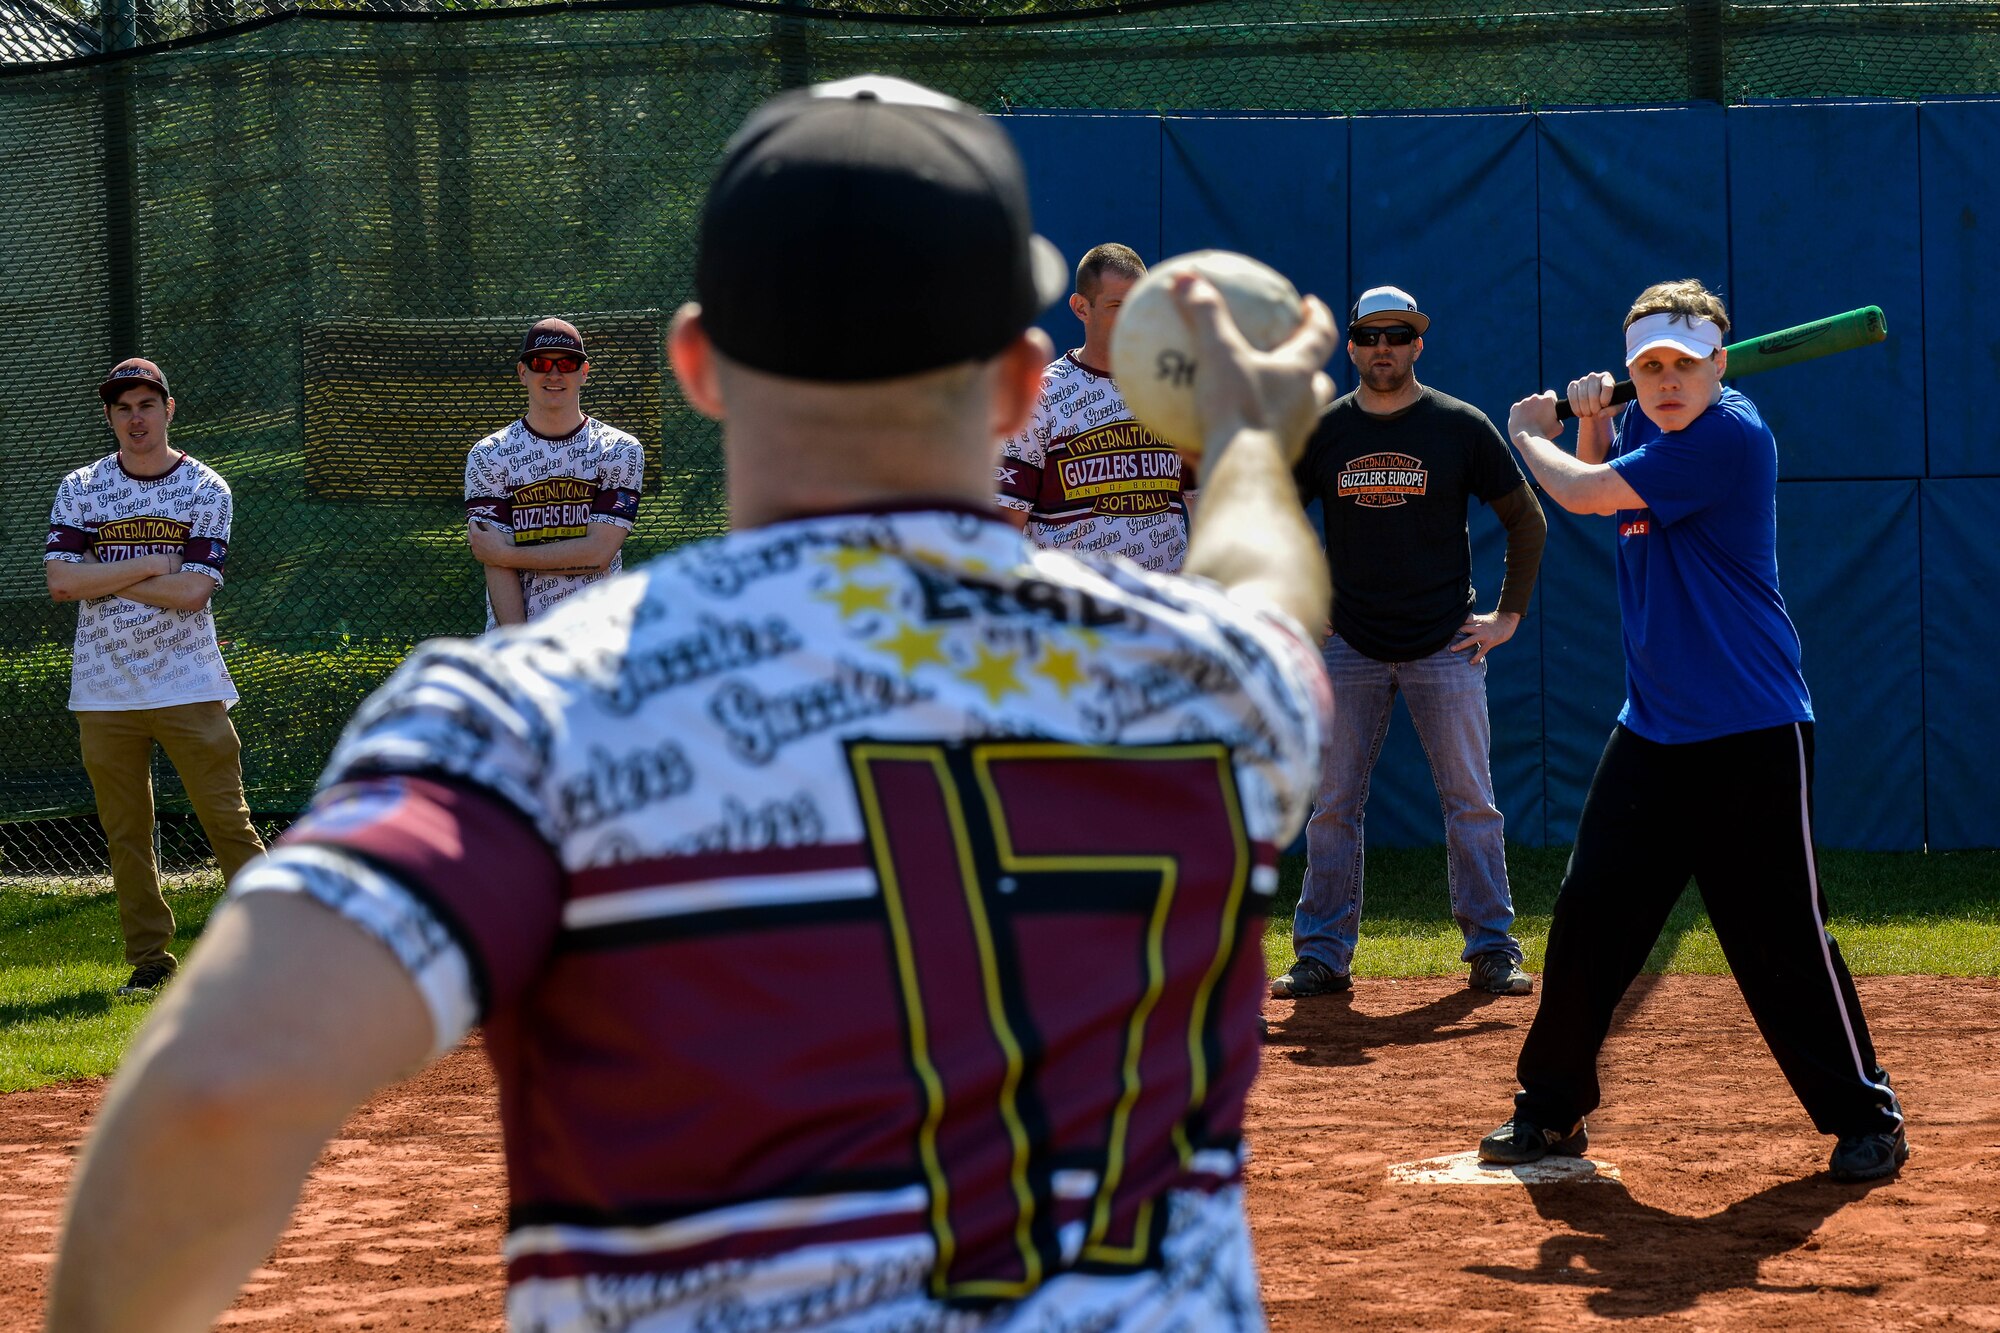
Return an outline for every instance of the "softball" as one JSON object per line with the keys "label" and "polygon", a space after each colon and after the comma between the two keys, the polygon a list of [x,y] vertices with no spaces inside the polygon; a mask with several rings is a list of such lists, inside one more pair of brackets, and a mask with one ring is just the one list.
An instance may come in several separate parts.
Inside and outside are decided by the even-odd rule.
{"label": "softball", "polygon": [[1200,454],[1205,438],[1195,399],[1200,370],[1192,335],[1171,298],[1173,275],[1185,270],[1197,271],[1217,287],[1235,323],[1253,348],[1270,351],[1296,331],[1303,319],[1302,300],[1290,281],[1267,265],[1240,253],[1209,249],[1173,257],[1150,269],[1128,294],[1112,333],[1110,355],[1113,378],[1137,420],[1158,438],[1192,457]]}

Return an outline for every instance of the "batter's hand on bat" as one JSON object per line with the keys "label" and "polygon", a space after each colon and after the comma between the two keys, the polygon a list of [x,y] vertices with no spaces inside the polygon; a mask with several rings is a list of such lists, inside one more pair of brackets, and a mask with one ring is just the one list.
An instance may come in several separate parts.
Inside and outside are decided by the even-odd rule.
{"label": "batter's hand on bat", "polygon": [[1511,441],[1524,431],[1544,439],[1552,440],[1560,436],[1563,426],[1556,413],[1556,397],[1552,391],[1544,391],[1515,402],[1509,413],[1507,432]]}
{"label": "batter's hand on bat", "polygon": [[1571,381],[1567,389],[1567,396],[1572,415],[1580,419],[1592,417],[1609,410],[1613,406],[1612,398],[1616,380],[1609,372],[1595,372]]}

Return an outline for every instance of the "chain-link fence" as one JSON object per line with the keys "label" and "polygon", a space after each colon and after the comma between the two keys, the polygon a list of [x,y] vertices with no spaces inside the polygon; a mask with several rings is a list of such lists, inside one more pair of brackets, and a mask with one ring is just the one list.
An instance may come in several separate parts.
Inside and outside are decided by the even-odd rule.
{"label": "chain-link fence", "polygon": [[[0,209],[0,305],[16,347],[13,382],[0,401],[0,692],[11,726],[0,748],[0,874],[94,875],[105,863],[66,702],[75,609],[50,603],[39,571],[44,518],[61,475],[112,448],[91,387],[112,361],[139,351],[163,362],[179,400],[172,441],[222,472],[237,497],[229,582],[214,602],[225,658],[244,699],[236,710],[251,808],[277,820],[298,809],[353,705],[423,637],[479,630],[483,588],[451,489],[467,447],[513,415],[512,341],[533,317],[563,312],[596,335],[593,408],[647,445],[646,495],[628,561],[719,530],[724,522],[717,436],[678,396],[658,357],[657,323],[689,294],[695,211],[727,135],[748,108],[780,87],[867,71],[901,72],[988,108],[1358,111],[1393,108],[1588,105],[1807,97],[2000,93],[2000,12],[1988,3],[1726,3],[1721,0],[1374,0],[1187,3],[624,4],[411,13],[397,6],[295,12],[216,0],[138,5],[76,12],[115,46],[142,37],[166,47],[0,68],[0,141],[8,144],[7,207]],[[205,850],[170,767],[157,768],[167,862],[189,864]]]}

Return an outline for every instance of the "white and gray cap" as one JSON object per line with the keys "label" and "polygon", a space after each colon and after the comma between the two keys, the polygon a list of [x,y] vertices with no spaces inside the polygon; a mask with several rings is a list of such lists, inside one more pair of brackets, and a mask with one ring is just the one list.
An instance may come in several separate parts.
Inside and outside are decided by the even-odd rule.
{"label": "white and gray cap", "polygon": [[1408,323],[1420,337],[1425,332],[1431,320],[1419,310],[1413,297],[1402,289],[1392,286],[1377,286],[1364,291],[1352,307],[1348,324],[1350,330],[1364,323]]}

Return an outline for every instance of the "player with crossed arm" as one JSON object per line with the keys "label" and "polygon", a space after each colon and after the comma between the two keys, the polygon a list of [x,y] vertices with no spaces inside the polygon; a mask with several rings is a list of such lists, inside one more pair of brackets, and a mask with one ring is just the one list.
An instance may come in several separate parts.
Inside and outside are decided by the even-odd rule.
{"label": "player with crossed arm", "polygon": [[45,575],[52,600],[79,602],[69,705],[77,718],[83,761],[106,837],[129,976],[118,994],[149,999],[175,974],[179,961],[169,949],[176,921],[161,891],[156,854],[152,755],[156,742],[173,763],[227,883],[264,848],[245,801],[239,739],[227,712],[239,697],[220,652],[210,602],[223,582],[233,511],[231,488],[213,469],[168,444],[176,403],[158,364],[137,356],[118,363],[99,386],[99,397],[118,446],[114,452],[68,474],[58,486],[45,549]]}
{"label": "player with crossed arm", "polygon": [[568,321],[547,317],[525,332],[514,369],[530,399],[524,416],[479,442],[469,453],[464,472],[469,545],[484,569],[488,598],[487,628],[537,617],[572,594],[622,568],[622,546],[636,520],[644,472],[643,447],[636,438],[581,412],[580,397],[590,372],[581,331]]}
{"label": "player with crossed arm", "polygon": [[1005,442],[996,475],[1000,513],[1041,547],[1081,555],[1119,555],[1153,571],[1179,571],[1187,549],[1189,512],[1193,499],[1193,466],[1135,419],[1109,369],[1111,337],[1126,296],[1148,269],[1135,250],[1108,242],[1092,248],[1078,264],[1069,306],[1085,328],[1085,342],[1045,367],[1036,405],[1025,427]]}
{"label": "player with crossed arm", "polygon": [[668,349],[690,403],[722,421],[732,532],[580,594],[529,626],[424,648],[356,715],[310,812],[244,881],[114,1083],[78,1175],[54,1276],[52,1327],[63,1331],[205,1329],[272,1244],[320,1147],[358,1101],[483,1025],[498,1078],[511,1201],[506,1251],[511,1326],[568,1333],[783,1327],[828,1331],[1263,1328],[1242,1192],[1242,1112],[1256,1066],[1263,910],[1312,793],[1328,698],[1309,634],[1327,599],[1323,560],[1292,496],[1290,466],[1330,389],[1333,320],[1321,302],[1277,352],[1252,353],[1208,284],[1184,279],[1177,299],[1200,338],[1210,487],[1183,579],[1036,550],[992,511],[997,442],[1027,419],[1050,346],[1031,321],[1064,287],[1061,259],[1032,231],[1020,162],[997,124],[927,88],[872,76],[795,92],[765,103],[734,136],[703,213],[694,304],[675,316]]}
{"label": "player with crossed arm", "polygon": [[1640,294],[1625,319],[1625,356],[1638,401],[1613,427],[1611,374],[1591,374],[1567,386],[1579,427],[1574,457],[1552,443],[1562,430],[1550,392],[1514,404],[1508,433],[1552,500],[1573,512],[1616,516],[1618,585],[1628,697],[1591,783],[1551,926],[1544,970],[1544,998],[1519,1057],[1515,1114],[1478,1145],[1483,1161],[1514,1164],[1586,1150],[1585,1117],[1601,1099],[1595,1064],[1616,1006],[1638,973],[1689,878],[1693,877],[1741,991],[1783,1072],[1820,1132],[1838,1136],[1829,1165],[1836,1179],[1867,1180],[1893,1174],[1909,1154],[1900,1104],[1877,1060],[1853,982],[1830,933],[1812,845],[1813,710],[1801,670],[1800,640],[1779,593],[1776,553],[1777,444],[1753,402],[1725,384],[1729,320],[1722,301],[1693,279],[1656,284]]}

